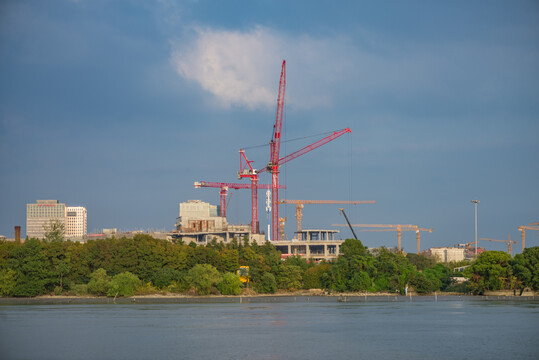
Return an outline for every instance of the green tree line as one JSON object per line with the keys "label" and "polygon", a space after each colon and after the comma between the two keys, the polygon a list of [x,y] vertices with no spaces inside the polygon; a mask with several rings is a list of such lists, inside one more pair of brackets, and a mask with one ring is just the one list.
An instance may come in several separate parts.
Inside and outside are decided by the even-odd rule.
{"label": "green tree line", "polygon": [[249,288],[259,293],[273,293],[279,290],[322,289],[332,292],[393,292],[404,293],[406,287],[419,293],[428,293],[436,291],[455,291],[479,293],[489,290],[539,288],[539,247],[529,248],[514,257],[499,251],[484,252],[462,274],[469,279],[465,284],[453,284],[453,267],[436,263],[426,256],[413,254],[404,255],[383,247],[370,254],[359,240],[348,239],[341,245],[341,254],[336,261],[316,263],[295,256],[281,260],[281,254],[269,241],[263,245],[235,240],[227,244],[212,242],[206,246],[187,245],[155,239],[148,235],[139,234],[132,238],[90,240],[85,243],[57,240],[43,241],[29,238],[23,243],[0,241],[0,296],[28,297],[49,294],[128,296],[166,291],[201,295],[210,294],[239,295],[244,286],[236,273],[239,266],[249,266]]}

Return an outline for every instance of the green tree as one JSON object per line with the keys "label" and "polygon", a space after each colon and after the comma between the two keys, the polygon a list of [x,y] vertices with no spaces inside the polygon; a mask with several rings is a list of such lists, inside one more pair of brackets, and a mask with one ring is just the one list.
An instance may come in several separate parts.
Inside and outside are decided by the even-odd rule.
{"label": "green tree", "polygon": [[370,277],[368,273],[364,271],[360,271],[360,272],[353,274],[349,281],[348,282],[348,289],[352,291],[364,291],[368,289],[371,285],[371,281]]}
{"label": "green tree", "polygon": [[92,294],[103,296],[106,295],[111,287],[112,280],[107,274],[106,269],[100,268],[92,273],[90,276],[91,279],[88,284],[88,292]]}
{"label": "green tree", "polygon": [[181,277],[181,271],[170,268],[162,268],[153,273],[151,280],[154,286],[162,289],[167,287],[171,285],[174,281],[178,281]]}
{"label": "green tree", "polygon": [[330,265],[326,263],[322,263],[312,267],[308,268],[303,276],[304,289],[320,289],[324,288],[322,280],[323,275],[329,270]]}
{"label": "green tree", "polygon": [[44,236],[44,240],[47,242],[63,241],[65,237],[65,223],[58,220],[50,220],[48,224],[44,225],[44,229],[45,233]]}
{"label": "green tree", "polygon": [[220,281],[221,277],[218,271],[214,266],[207,264],[198,264],[189,270],[188,275],[188,280],[191,286],[194,287],[199,295],[207,295],[211,293],[212,287],[217,285]]}
{"label": "green tree", "polygon": [[222,279],[217,286],[222,295],[240,295],[243,283],[241,281],[239,276],[235,274],[228,272],[223,275]]}
{"label": "green tree", "polygon": [[344,292],[348,290],[349,263],[349,261],[344,257],[340,256],[336,261],[332,262],[331,267],[325,272],[321,276],[321,282],[324,288],[333,291]]}
{"label": "green tree", "polygon": [[452,284],[452,274],[453,276],[452,270],[443,264],[439,263],[432,267],[433,268],[425,269],[423,272],[428,279],[430,280],[434,287],[434,291],[442,290],[443,291]]}
{"label": "green tree", "polygon": [[373,262],[373,272],[372,277],[375,291],[387,291],[394,292],[398,291],[403,295],[405,286],[409,281],[411,277],[411,273],[415,271],[413,266],[405,256],[399,253],[393,252],[385,248],[381,248]]}
{"label": "green tree", "polygon": [[365,255],[367,253],[367,249],[362,244],[360,240],[352,239],[346,239],[342,244],[340,248],[340,252],[343,256],[348,258],[354,256],[358,255],[359,256]]}
{"label": "green tree", "polygon": [[284,264],[287,265],[292,265],[297,266],[301,269],[303,274],[309,267],[309,264],[306,259],[305,259],[298,255],[299,256],[290,256],[285,259]]}
{"label": "green tree", "polygon": [[485,251],[477,259],[474,264],[464,270],[463,275],[470,279],[470,289],[477,294],[482,294],[486,291],[499,290],[511,287],[512,269],[509,263],[512,257],[504,251]]}
{"label": "green tree", "polygon": [[430,293],[439,290],[441,286],[441,281],[435,276],[428,276],[424,273],[419,272],[415,271],[410,273],[409,283],[412,288],[418,293]]}
{"label": "green tree", "polygon": [[219,270],[223,272],[235,272],[239,267],[239,254],[237,249],[231,249],[223,248],[220,252],[220,262],[219,260],[220,265]]}
{"label": "green tree", "polygon": [[268,272],[265,272],[261,277],[259,281],[256,283],[255,288],[259,293],[274,293],[277,289],[277,284],[276,279],[274,275]]}
{"label": "green tree", "polygon": [[11,269],[8,268],[0,270],[0,295],[5,296],[11,296],[16,285],[16,272]]}
{"label": "green tree", "polygon": [[129,272],[124,272],[114,276],[112,279],[111,285],[107,293],[108,296],[112,296],[114,297],[119,296],[123,296],[128,297],[134,295],[137,288],[141,285],[141,281],[136,275]]}
{"label": "green tree", "polygon": [[32,297],[45,293],[45,286],[50,271],[44,251],[44,246],[38,239],[30,238],[22,246],[14,248],[12,260],[13,264],[12,269],[17,272],[17,282],[13,291],[13,296]]}
{"label": "green tree", "polygon": [[521,293],[524,288],[528,287],[535,291],[539,290],[539,247],[533,247],[529,248],[525,248],[522,254],[517,254],[511,262],[511,265],[514,273],[520,284]]}
{"label": "green tree", "polygon": [[302,272],[300,266],[290,265],[283,265],[280,270],[277,282],[280,289],[292,290],[296,290],[302,287],[301,280],[302,282]]}
{"label": "green tree", "polygon": [[417,270],[422,270],[433,267],[436,265],[436,260],[423,254],[406,253],[406,257],[410,262],[411,264],[415,266]]}

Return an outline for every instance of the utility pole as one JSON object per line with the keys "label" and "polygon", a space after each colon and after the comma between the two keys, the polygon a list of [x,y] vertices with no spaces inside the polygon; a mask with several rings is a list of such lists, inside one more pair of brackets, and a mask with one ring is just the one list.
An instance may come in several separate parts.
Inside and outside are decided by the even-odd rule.
{"label": "utility pole", "polygon": [[472,203],[474,203],[475,211],[475,257],[477,258],[478,239],[477,238],[477,204],[481,201],[477,200],[471,200]]}
{"label": "utility pole", "polygon": [[271,191],[268,189],[266,192],[266,202],[267,222],[267,237],[268,241],[271,241],[270,222],[270,214],[272,209],[271,206],[272,202],[271,201]]}

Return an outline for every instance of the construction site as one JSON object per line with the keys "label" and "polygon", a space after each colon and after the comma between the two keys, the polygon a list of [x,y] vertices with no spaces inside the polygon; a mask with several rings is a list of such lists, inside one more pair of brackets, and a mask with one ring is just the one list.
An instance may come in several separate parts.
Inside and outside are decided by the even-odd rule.
{"label": "construction site", "polygon": [[[448,247],[421,249],[421,234],[432,234],[434,228],[413,224],[352,224],[341,205],[375,204],[376,200],[293,200],[280,198],[280,190],[287,188],[279,181],[280,167],[295,159],[343,136],[352,133],[350,128],[336,130],[312,143],[286,155],[281,155],[281,140],[283,136],[283,119],[286,83],[286,63],[283,59],[278,87],[276,117],[268,147],[269,151],[267,165],[259,169],[254,168],[253,161],[248,158],[245,148],[239,150],[239,168],[237,173],[238,183],[211,181],[196,181],[193,186],[198,189],[213,188],[219,191],[219,206],[198,200],[189,200],[179,204],[179,211],[174,230],[169,235],[170,239],[201,245],[214,241],[226,243],[246,240],[260,244],[270,241],[282,253],[282,257],[299,256],[317,261],[322,260],[330,261],[338,257],[343,240],[339,228],[349,228],[355,238],[358,239],[354,228],[361,232],[381,232],[394,233],[396,239],[395,243],[379,244],[403,253],[402,238],[403,233],[415,233],[416,254],[426,253],[442,262],[459,261],[476,257],[485,249],[478,246],[477,233],[475,242]],[[331,229],[324,228],[306,229],[302,227],[303,208],[307,205],[325,205],[335,205],[346,220],[346,224],[333,224]],[[250,223],[246,225],[230,225],[227,220],[228,194],[232,190],[250,190],[251,210]],[[289,238],[284,230],[287,217],[281,217],[279,206],[295,205],[296,229],[293,236]],[[268,215],[267,229],[260,229],[258,190],[265,190],[265,209]],[[525,246],[525,230],[539,230],[539,222],[517,227],[522,235],[522,250]],[[505,242],[508,247],[508,254],[512,253],[512,246],[517,241],[481,238],[480,241]],[[260,174],[268,173],[272,182],[265,184],[260,182]],[[474,200],[476,209],[478,200]]]}

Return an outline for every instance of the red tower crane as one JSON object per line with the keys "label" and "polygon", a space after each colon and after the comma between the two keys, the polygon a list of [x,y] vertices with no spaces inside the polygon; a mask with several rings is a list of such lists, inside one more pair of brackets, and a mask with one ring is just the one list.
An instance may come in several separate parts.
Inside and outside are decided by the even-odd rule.
{"label": "red tower crane", "polygon": [[276,121],[273,129],[273,133],[270,145],[270,159],[266,168],[272,173],[272,239],[275,241],[279,240],[279,217],[278,213],[279,199],[279,194],[278,190],[279,182],[279,158],[283,112],[286,81],[286,61],[283,60],[278,93],[277,104]]}
{"label": "red tower crane", "polygon": [[252,202],[253,206],[252,210],[253,218],[258,219],[257,200],[257,192],[258,174],[267,171],[272,174],[272,240],[279,241],[279,167],[284,164],[333,140],[346,133],[352,132],[349,128],[337,131],[297,151],[283,157],[279,158],[283,114],[284,108],[284,101],[286,82],[286,61],[283,60],[280,78],[277,102],[276,122],[273,128],[272,138],[270,142],[270,158],[267,166],[258,171],[251,166],[251,162],[246,157],[244,150],[240,149],[240,171],[237,176],[240,178],[250,177],[252,185]]}
{"label": "red tower crane", "polygon": [[[272,192],[272,239],[275,241],[279,240],[279,227],[278,212],[279,198],[275,199],[275,196],[279,197],[278,188],[285,188],[278,183],[278,167],[333,140],[347,133],[351,133],[351,129],[347,128],[335,132],[315,142],[279,159],[275,162],[278,166],[271,168],[277,170],[277,174],[272,173],[272,182],[271,186]],[[252,214],[257,217],[257,188],[261,188],[253,185],[258,183],[258,174],[268,171],[272,172],[269,165],[266,167],[259,170],[254,169],[251,165],[251,161],[247,159],[244,150],[240,149],[240,172],[238,172],[238,177],[241,178],[249,177],[251,179],[252,197]],[[274,184],[275,175],[276,175],[277,180]],[[276,200],[278,204],[274,204]],[[274,226],[275,222],[278,226]]]}

